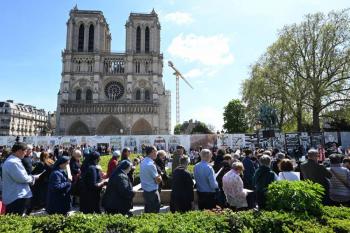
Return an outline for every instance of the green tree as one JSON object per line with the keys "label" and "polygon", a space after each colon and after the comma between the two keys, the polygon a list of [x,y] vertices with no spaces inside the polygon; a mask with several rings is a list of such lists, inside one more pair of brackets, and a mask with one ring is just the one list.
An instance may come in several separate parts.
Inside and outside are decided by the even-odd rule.
{"label": "green tree", "polygon": [[252,68],[251,77],[243,85],[243,100],[247,106],[247,112],[250,117],[262,103],[266,103],[275,108],[279,114],[279,129],[285,122],[297,120],[297,129],[302,130],[304,125],[308,125],[307,118],[311,113],[312,130],[320,131],[320,119],[326,113],[344,106],[350,102],[350,24],[349,9],[337,12],[331,12],[327,15],[320,13],[307,15],[302,23],[286,26],[282,29],[276,42],[268,48],[266,52]]}
{"label": "green tree", "polygon": [[223,113],[224,120],[224,124],[223,126],[227,133],[243,133],[247,131],[248,127],[245,112],[245,107],[241,102],[241,101],[237,99],[232,99],[224,108],[224,115]]}
{"label": "green tree", "polygon": [[178,135],[181,134],[212,134],[213,132],[212,127],[213,129],[213,126],[209,124],[208,125],[202,122],[198,121],[194,121],[194,123],[191,119],[190,121],[186,121],[181,124],[176,125],[174,129],[174,134]]}
{"label": "green tree", "polygon": [[177,124],[174,129],[174,134],[177,135],[181,134],[181,127],[182,125],[181,124]]}

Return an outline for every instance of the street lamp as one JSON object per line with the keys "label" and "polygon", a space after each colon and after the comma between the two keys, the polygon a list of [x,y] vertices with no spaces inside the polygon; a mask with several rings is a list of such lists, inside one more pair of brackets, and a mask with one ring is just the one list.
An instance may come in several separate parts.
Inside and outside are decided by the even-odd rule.
{"label": "street lamp", "polygon": [[255,127],[257,134],[257,142],[259,148],[260,146],[260,141],[259,132],[262,126],[261,122],[258,120],[255,125]]}

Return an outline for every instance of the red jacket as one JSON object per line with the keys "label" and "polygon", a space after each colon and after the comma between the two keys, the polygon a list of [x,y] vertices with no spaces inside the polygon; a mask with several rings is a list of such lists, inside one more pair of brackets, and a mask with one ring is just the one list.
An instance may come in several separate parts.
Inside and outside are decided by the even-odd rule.
{"label": "red jacket", "polygon": [[114,157],[112,157],[109,162],[108,164],[107,177],[107,178],[111,178],[110,177],[117,166],[118,164],[118,160]]}

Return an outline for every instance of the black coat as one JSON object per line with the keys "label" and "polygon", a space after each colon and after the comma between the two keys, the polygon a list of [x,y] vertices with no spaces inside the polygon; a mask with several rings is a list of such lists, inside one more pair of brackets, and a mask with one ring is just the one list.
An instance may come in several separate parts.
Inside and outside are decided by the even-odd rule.
{"label": "black coat", "polygon": [[83,168],[81,178],[82,179],[80,189],[81,187],[80,194],[80,211],[84,213],[100,213],[100,195],[102,188],[98,187],[98,183],[102,182],[101,181],[101,178],[99,169],[94,165],[90,165],[85,171]]}
{"label": "black coat", "polygon": [[172,201],[181,202],[192,202],[194,199],[193,188],[194,184],[191,175],[184,167],[180,166],[178,166],[173,173],[172,178],[172,186],[171,199]]}
{"label": "black coat", "polygon": [[31,203],[33,207],[41,208],[46,206],[47,197],[48,189],[49,179],[52,169],[52,167],[48,165],[41,162],[39,162],[33,170],[32,173],[34,175],[39,174],[45,171],[39,178],[40,179],[36,180],[34,185],[32,188],[32,192],[33,196],[32,199],[32,203]]}
{"label": "black coat", "polygon": [[69,180],[68,179],[67,174],[62,170],[58,169],[53,171],[50,175],[49,180],[48,192],[47,201],[47,207],[46,209],[49,214],[67,214],[68,211],[70,211],[71,205],[71,201],[70,194],[71,184]]}
{"label": "black coat", "polygon": [[107,210],[114,211],[118,213],[125,214],[133,207],[132,202],[134,196],[133,187],[131,182],[128,176],[124,172],[116,170],[112,175],[109,180],[106,191],[103,198],[103,207]]}
{"label": "black coat", "polygon": [[32,161],[31,157],[27,156],[26,156],[22,159],[22,163],[24,167],[28,174],[28,175],[32,174]]}

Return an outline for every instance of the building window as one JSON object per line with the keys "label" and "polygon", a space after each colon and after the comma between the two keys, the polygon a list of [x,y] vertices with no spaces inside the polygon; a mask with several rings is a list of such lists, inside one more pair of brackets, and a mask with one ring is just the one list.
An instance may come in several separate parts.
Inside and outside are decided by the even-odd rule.
{"label": "building window", "polygon": [[147,90],[145,92],[145,100],[150,100],[150,92],[151,91]]}
{"label": "building window", "polygon": [[86,100],[87,102],[91,102],[92,100],[92,92],[89,88],[86,92]]}
{"label": "building window", "polygon": [[141,91],[138,89],[136,92],[136,100],[141,100]]}
{"label": "building window", "polygon": [[80,51],[78,52],[83,51],[84,47],[84,26],[82,23],[79,28],[78,44],[78,51]]}
{"label": "building window", "polygon": [[81,95],[82,93],[80,89],[79,88],[76,92],[76,101],[80,101],[81,99]]}
{"label": "building window", "polygon": [[135,63],[135,73],[140,73],[141,67],[141,62],[137,61]]}
{"label": "building window", "polygon": [[145,52],[148,53],[150,49],[150,34],[149,27],[146,27],[145,32]]}
{"label": "building window", "polygon": [[93,51],[94,43],[94,26],[92,25],[90,25],[89,30],[89,38],[88,47],[88,51],[91,52]]}
{"label": "building window", "polygon": [[136,35],[136,52],[140,52],[141,50],[141,29],[138,25]]}

